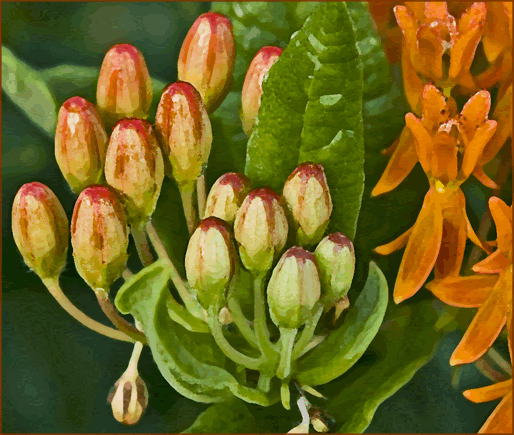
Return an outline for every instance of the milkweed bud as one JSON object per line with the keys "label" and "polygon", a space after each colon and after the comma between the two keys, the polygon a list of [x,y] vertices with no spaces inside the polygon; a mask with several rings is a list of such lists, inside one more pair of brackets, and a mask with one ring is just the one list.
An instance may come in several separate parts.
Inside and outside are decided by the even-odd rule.
{"label": "milkweed bud", "polygon": [[242,101],[241,116],[243,129],[248,136],[251,134],[255,119],[258,113],[261,99],[263,79],[275,62],[276,62],[284,49],[272,46],[266,46],[259,50],[252,61],[248,69],[242,89]]}
{"label": "milkweed bud", "polygon": [[235,273],[237,265],[237,256],[232,238],[225,222],[215,217],[211,217],[201,221],[191,237],[187,248],[185,262],[186,274],[189,285],[196,293],[198,301],[206,309],[212,305],[218,299],[225,297],[225,292]]}
{"label": "milkweed bud", "polygon": [[270,269],[274,260],[279,256],[287,241],[288,225],[284,210],[280,203],[280,198],[275,192],[268,188],[262,188],[251,191],[247,196],[236,214],[234,225],[234,233],[239,246],[239,252],[244,266],[253,273],[262,274]]}
{"label": "milkweed bud", "polygon": [[222,325],[228,325],[232,323],[233,323],[233,318],[227,306],[226,306],[221,309],[221,310],[218,317],[219,319],[219,323]]}
{"label": "milkweed bud", "polygon": [[108,290],[111,284],[120,277],[126,266],[128,242],[128,230],[127,221],[121,201],[112,190],[104,186],[91,186],[83,191],[79,196],[74,208],[71,226],[71,236],[75,263],[78,273],[91,288],[96,289],[100,288]]}
{"label": "milkweed bud", "polygon": [[298,166],[288,178],[283,189],[283,196],[292,214],[296,231],[298,243],[302,245],[310,245],[318,243],[321,239],[329,223],[329,219],[332,211],[332,201],[324,171],[323,166],[318,164],[307,162]]}
{"label": "milkweed bud", "polygon": [[315,417],[311,419],[311,423],[315,431],[318,432],[324,433],[328,432],[329,428],[325,422],[319,417]]}
{"label": "milkweed bud", "polygon": [[177,82],[168,86],[163,93],[157,110],[155,127],[163,149],[165,161],[170,164],[167,171],[172,171],[174,179],[180,184],[195,181],[203,172],[209,157],[212,141],[212,132],[210,120],[199,93],[190,83],[182,82]]}
{"label": "milkweed bud", "polygon": [[231,24],[228,18],[218,13],[208,12],[198,17],[186,36],[180,51],[178,63],[178,76],[179,80],[191,83],[201,95],[208,113],[212,113],[222,102],[229,91],[233,80],[232,76],[235,63],[235,44]]}
{"label": "milkweed bud", "polygon": [[285,252],[274,269],[267,288],[267,296],[272,320],[278,327],[296,329],[303,325],[312,315],[312,311],[320,297],[320,283],[317,264],[313,254],[299,247],[294,246]]}
{"label": "milkweed bud", "polygon": [[12,231],[15,242],[26,264],[42,279],[57,277],[65,265],[69,239],[69,223],[63,207],[53,192],[46,186],[37,182],[31,182],[23,185],[18,191],[14,200],[12,211]]}
{"label": "milkweed bud", "polygon": [[122,196],[128,215],[129,223],[138,230],[142,229],[154,211],[160,192],[164,176],[164,165],[161,151],[149,122],[135,118],[128,118],[118,122],[114,128],[108,146],[105,167],[105,175],[107,183],[111,186]]}
{"label": "milkweed bud", "polygon": [[344,297],[348,292],[351,286],[355,270],[355,256],[353,244],[346,236],[339,232],[328,235],[319,243],[314,253],[319,266],[320,274],[324,295],[327,299],[328,303],[332,304]]}
{"label": "milkweed bud", "polygon": [[55,139],[55,157],[63,175],[73,191],[78,194],[88,186],[99,183],[102,177],[108,138],[103,125],[93,104],[78,96],[69,99],[60,107],[58,118]]}
{"label": "milkweed bud", "polygon": [[146,118],[149,113],[152,97],[152,82],[142,53],[130,44],[119,44],[112,47],[107,53],[102,64],[99,76],[97,90],[97,103],[101,115],[107,123],[112,124],[125,117],[133,117]]}
{"label": "milkweed bud", "polygon": [[225,174],[218,178],[212,187],[207,198],[205,213],[204,217],[213,216],[217,217],[232,225],[235,219],[236,213],[251,188],[251,182],[244,174],[230,172]]}

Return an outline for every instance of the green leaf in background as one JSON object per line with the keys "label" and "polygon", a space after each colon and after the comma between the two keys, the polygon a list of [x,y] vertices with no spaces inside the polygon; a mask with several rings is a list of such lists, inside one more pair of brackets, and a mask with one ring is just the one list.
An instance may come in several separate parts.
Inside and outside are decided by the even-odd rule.
{"label": "green leaf in background", "polygon": [[362,70],[351,21],[345,3],[332,3],[320,3],[317,9],[294,36],[263,82],[263,93],[258,117],[248,144],[245,172],[256,185],[266,185],[279,192],[288,176],[298,164],[307,161],[323,164],[331,191],[334,207],[330,225],[354,239],[364,182],[363,163],[362,86]]}
{"label": "green leaf in background", "polygon": [[386,280],[379,268],[371,262],[367,282],[356,301],[350,307],[347,315],[342,326],[332,332],[321,344],[298,361],[296,378],[300,383],[308,385],[321,385],[329,382],[340,376],[356,363],[374,338],[382,322],[387,307],[388,297],[388,288]]}
{"label": "green leaf in background", "polygon": [[18,58],[15,55],[9,48],[2,46],[2,89],[16,105],[19,109],[23,111],[29,119],[51,137],[53,137],[55,130],[57,111],[57,107],[52,93],[40,73]]}

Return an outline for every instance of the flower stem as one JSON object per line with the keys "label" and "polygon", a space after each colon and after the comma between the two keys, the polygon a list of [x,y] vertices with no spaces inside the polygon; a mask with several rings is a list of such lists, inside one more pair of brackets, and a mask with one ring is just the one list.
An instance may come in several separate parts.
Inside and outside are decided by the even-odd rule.
{"label": "flower stem", "polygon": [[138,373],[138,369],[137,368],[139,359],[143,348],[143,344],[139,341],[135,343],[134,347],[127,369],[125,373],[130,373],[132,376],[137,377]]}
{"label": "flower stem", "polygon": [[270,391],[270,385],[272,377],[263,373],[260,373],[258,383],[258,389],[266,393]]}
{"label": "flower stem", "polygon": [[112,304],[108,294],[107,290],[99,288],[93,290],[94,291],[99,303],[102,310],[115,326],[121,331],[132,338],[136,341],[139,341],[144,344],[148,344],[145,335],[121,317]]}
{"label": "flower stem", "polygon": [[301,334],[299,339],[294,347],[292,354],[292,360],[294,361],[299,358],[299,356],[303,354],[302,352],[310,342],[312,338],[315,331],[316,327],[323,312],[323,306],[320,306],[314,315],[306,324]]}
{"label": "flower stem", "polygon": [[206,201],[206,187],[205,176],[203,173],[197,180],[197,191],[198,207],[200,219],[202,219],[204,216]]}
{"label": "flower stem", "polygon": [[92,319],[77,308],[72,303],[64,294],[60,286],[58,277],[54,277],[52,278],[46,278],[42,280],[44,284],[55,299],[71,316],[90,329],[103,335],[117,340],[129,342],[133,342],[136,341],[126,334],[120,331],[104,325]]}
{"label": "flower stem", "polygon": [[131,227],[131,233],[135,243],[139,258],[143,266],[146,267],[153,263],[154,259],[153,258],[147,238],[144,232],[134,228],[135,227]]}
{"label": "flower stem", "polygon": [[243,313],[239,303],[234,297],[228,299],[228,306],[231,314],[233,318],[234,322],[243,336],[253,348],[259,349],[254,331],[250,326],[246,318]]}
{"label": "flower stem", "polygon": [[278,355],[274,348],[273,348],[269,337],[269,333],[266,322],[266,304],[264,296],[264,287],[265,283],[263,275],[254,277],[254,325],[257,342],[261,351],[270,363],[270,364],[275,361]]}
{"label": "flower stem", "polygon": [[281,379],[285,379],[290,375],[291,371],[291,360],[293,347],[295,338],[297,333],[297,329],[281,328],[280,329],[281,338],[280,336],[281,349],[280,360],[279,365],[277,371],[277,377]]}
{"label": "flower stem", "polygon": [[281,396],[281,401],[283,406],[286,410],[290,410],[290,392],[288,382],[283,382],[281,386],[281,392],[280,390]]}
{"label": "flower stem", "polygon": [[182,185],[179,185],[179,189],[181,197],[188,228],[190,236],[191,235],[197,223],[197,218],[196,211],[194,203],[194,198],[195,182],[191,183],[187,183]]}

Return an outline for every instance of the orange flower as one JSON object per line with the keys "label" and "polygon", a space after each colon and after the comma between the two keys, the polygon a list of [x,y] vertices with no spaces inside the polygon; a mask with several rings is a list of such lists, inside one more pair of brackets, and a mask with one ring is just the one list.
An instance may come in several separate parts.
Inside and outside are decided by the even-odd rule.
{"label": "orange flower", "polygon": [[397,25],[393,10],[395,5],[401,3],[379,2],[367,2],[368,9],[375,23],[378,35],[381,37],[385,53],[390,63],[394,63],[400,60],[401,56],[401,51],[402,33],[400,29]]}

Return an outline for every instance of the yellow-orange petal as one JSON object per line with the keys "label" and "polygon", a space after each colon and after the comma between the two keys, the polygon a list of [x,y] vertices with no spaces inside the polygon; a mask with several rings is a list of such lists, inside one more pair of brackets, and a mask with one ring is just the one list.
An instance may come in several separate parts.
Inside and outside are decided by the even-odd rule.
{"label": "yellow-orange petal", "polygon": [[497,122],[493,120],[485,121],[485,124],[478,128],[471,142],[465,148],[461,170],[466,180],[470,176],[480,159],[484,148],[493,135],[497,127]]}
{"label": "yellow-orange petal", "polygon": [[511,363],[514,361],[513,354],[514,354],[513,347],[513,342],[512,317],[512,306],[511,304],[507,318],[507,324],[508,340],[508,344]]}
{"label": "yellow-orange petal", "polygon": [[496,383],[492,385],[488,386],[464,391],[463,394],[467,399],[475,403],[481,403],[490,401],[495,400],[506,395],[512,391],[512,379],[508,379],[508,380]]}
{"label": "yellow-orange petal", "polygon": [[431,174],[431,164],[433,149],[433,143],[430,135],[422,124],[420,120],[411,113],[407,113],[405,117],[406,124],[414,136],[418,159],[427,175]]}
{"label": "yellow-orange petal", "polygon": [[417,39],[416,35],[418,28],[418,22],[414,15],[410,11],[407,7],[398,5],[394,9],[394,14],[401,30],[409,47],[409,50],[415,50],[417,47]]}
{"label": "yellow-orange petal", "polygon": [[433,149],[431,164],[432,177],[440,181],[445,185],[452,181],[456,180],[458,172],[457,144],[456,140],[452,135],[445,131],[438,131],[432,139]]}
{"label": "yellow-orange petal", "polygon": [[450,114],[443,94],[432,84],[426,84],[423,90],[422,109],[422,123],[429,133],[435,133],[439,127],[440,123],[445,121]]}
{"label": "yellow-orange petal", "polygon": [[386,156],[391,156],[394,152],[399,143],[400,139],[400,137],[398,137],[390,146],[386,148],[381,151],[381,155]]}
{"label": "yellow-orange petal", "polygon": [[413,226],[395,240],[387,244],[379,246],[374,249],[375,252],[381,255],[387,255],[398,250],[402,248],[406,245],[414,227]]}
{"label": "yellow-orange petal", "polygon": [[391,191],[403,181],[411,171],[417,162],[417,155],[413,137],[410,131],[407,127],[404,127],[400,137],[399,142],[390,159],[386,168],[379,181],[371,193],[372,196],[376,196]]}
{"label": "yellow-orange petal", "polygon": [[433,81],[437,81],[441,79],[443,74],[443,65],[442,58],[444,51],[443,41],[441,37],[441,25],[437,26],[433,26],[433,22],[437,24],[436,20],[429,23],[427,22],[420,25],[417,33],[418,45],[418,49],[416,53],[415,62],[413,58],[413,63],[416,69],[419,73]]}
{"label": "yellow-orange petal", "polygon": [[466,102],[461,112],[461,118],[460,127],[462,133],[462,130],[470,142],[475,134],[476,129],[486,121],[491,107],[491,98],[489,92],[485,91],[479,91]]}
{"label": "yellow-orange petal", "polygon": [[[473,171],[473,175],[485,186],[492,189],[498,189],[499,187],[491,178],[487,176],[483,170],[483,165],[479,162]],[[482,153],[482,157],[483,159],[483,155]]]}
{"label": "yellow-orange petal", "polygon": [[405,5],[410,11],[417,19],[420,22],[424,21],[425,17],[425,8],[426,2],[407,2]]}
{"label": "yellow-orange petal", "polygon": [[499,277],[495,275],[475,275],[466,277],[454,276],[432,281],[424,286],[433,293],[440,300],[449,305],[457,307],[468,308],[479,307],[484,303],[492,289],[497,282]]}
{"label": "yellow-orange petal", "polygon": [[512,276],[507,273],[502,273],[499,279],[488,297],[484,303],[479,309],[461,341],[453,353],[450,360],[450,365],[462,364],[474,362],[479,358],[490,348],[501,331],[506,322],[509,309],[509,303],[511,303],[511,287],[507,284],[512,283]]}
{"label": "yellow-orange petal", "polygon": [[496,227],[498,248],[506,258],[512,261],[512,207],[507,206],[499,197],[491,197],[489,200],[489,207]]}
{"label": "yellow-orange petal", "polygon": [[502,2],[488,2],[487,5],[488,12],[484,28],[484,33],[482,39],[484,49],[487,59],[490,63],[494,62],[503,50],[508,47],[511,40],[509,42],[509,18],[505,7]]}
{"label": "yellow-orange petal", "polygon": [[489,254],[491,253],[491,249],[486,243],[479,239],[472,227],[470,222],[465,211],[465,207],[464,206],[463,213],[464,215],[466,220],[467,234],[468,238],[477,246],[481,248],[484,251]]}
{"label": "yellow-orange petal", "polygon": [[475,264],[472,268],[473,272],[484,274],[496,274],[500,273],[507,267],[511,264],[511,261],[504,256],[499,249],[493,253],[480,262]]}
{"label": "yellow-orange petal", "polygon": [[399,270],[395,285],[393,296],[396,303],[398,303],[413,296],[421,287],[428,277],[436,261],[440,249],[442,234],[442,214],[439,203],[432,199],[433,191],[432,188],[425,197],[423,205],[406,247]]}
{"label": "yellow-orange petal", "polygon": [[402,65],[402,72],[404,88],[406,97],[411,109],[415,114],[420,115],[421,113],[421,106],[423,87],[424,86],[422,81],[419,77],[410,58],[409,48],[405,40],[402,45],[402,55],[401,59]]}
{"label": "yellow-orange petal", "polygon": [[512,414],[512,392],[509,392],[495,409],[478,432],[479,434],[484,433],[513,433]]}

